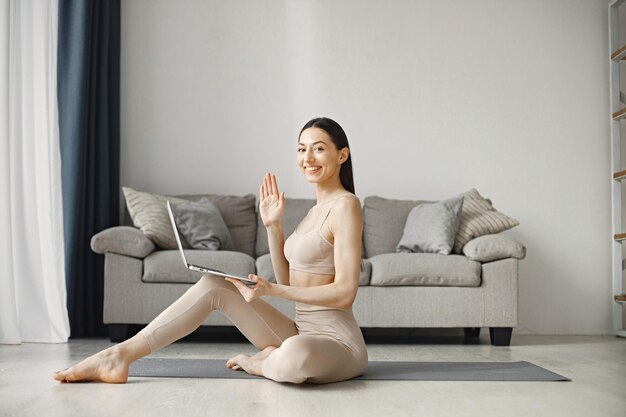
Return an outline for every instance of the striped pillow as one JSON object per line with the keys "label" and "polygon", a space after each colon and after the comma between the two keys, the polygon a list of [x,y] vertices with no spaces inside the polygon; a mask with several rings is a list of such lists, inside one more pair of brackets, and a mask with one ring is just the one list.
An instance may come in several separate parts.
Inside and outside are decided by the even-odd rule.
{"label": "striped pillow", "polygon": [[499,212],[492,206],[491,200],[483,198],[476,189],[472,189],[464,193],[464,197],[460,222],[454,245],[454,252],[458,253],[462,253],[463,246],[471,240],[482,235],[498,233],[512,228],[520,224],[518,221]]}
{"label": "striped pillow", "polygon": [[[166,201],[168,199],[173,203],[186,203],[184,199],[169,197],[138,191],[128,187],[122,187],[129,213],[135,227],[139,228],[144,234],[154,242],[156,246],[162,249],[177,249],[177,245],[172,227],[167,210]],[[191,247],[181,234],[180,234],[182,247],[188,249]]]}

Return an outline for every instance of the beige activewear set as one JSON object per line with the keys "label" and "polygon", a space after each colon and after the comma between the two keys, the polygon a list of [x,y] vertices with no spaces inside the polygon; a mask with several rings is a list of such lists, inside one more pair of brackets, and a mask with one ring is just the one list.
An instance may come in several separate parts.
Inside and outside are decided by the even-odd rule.
{"label": "beige activewear set", "polygon": [[[277,346],[263,362],[262,371],[267,378],[280,382],[303,383],[328,383],[346,380],[362,374],[368,363],[367,351],[361,331],[353,315],[352,308],[342,309],[319,306],[296,302],[296,314],[293,321],[260,298],[247,302],[233,284],[218,276],[206,274],[177,300],[138,333],[146,338],[152,353],[189,334],[199,327],[213,310],[218,310],[228,317],[247,339],[260,350],[270,346]],[[290,269],[321,274],[335,274],[333,250],[333,245],[324,238],[321,228],[336,200],[348,196],[356,198],[353,194],[345,194],[339,197],[317,206],[321,214],[315,223],[320,225],[307,233],[298,233],[296,229],[285,242],[284,251]]]}

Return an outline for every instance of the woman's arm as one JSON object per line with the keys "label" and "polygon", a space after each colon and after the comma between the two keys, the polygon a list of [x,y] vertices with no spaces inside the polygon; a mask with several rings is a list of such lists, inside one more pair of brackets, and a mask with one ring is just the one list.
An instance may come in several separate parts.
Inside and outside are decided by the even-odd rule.
{"label": "woman's arm", "polygon": [[284,232],[281,223],[267,228],[268,242],[271,260],[277,283],[281,285],[288,286],[290,285],[289,278],[289,267],[288,262],[284,254]]}
{"label": "woman's arm", "polygon": [[325,285],[309,287],[299,287],[283,285],[277,280],[278,284],[270,284],[267,295],[275,296],[302,303],[338,308],[347,308],[352,305],[356,296],[359,283],[361,259],[361,243],[363,227],[363,214],[358,198],[341,198],[333,207],[334,215],[328,218],[328,223],[334,238],[335,279],[333,283]]}

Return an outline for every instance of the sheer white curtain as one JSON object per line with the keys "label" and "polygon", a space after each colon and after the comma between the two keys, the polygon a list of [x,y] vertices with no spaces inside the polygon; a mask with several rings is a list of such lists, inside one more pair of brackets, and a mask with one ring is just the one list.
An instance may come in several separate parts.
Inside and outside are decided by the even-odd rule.
{"label": "sheer white curtain", "polygon": [[56,57],[58,0],[11,0],[0,2],[0,187],[0,343],[43,342],[66,342],[69,336],[69,323],[66,305],[60,157],[56,90]]}

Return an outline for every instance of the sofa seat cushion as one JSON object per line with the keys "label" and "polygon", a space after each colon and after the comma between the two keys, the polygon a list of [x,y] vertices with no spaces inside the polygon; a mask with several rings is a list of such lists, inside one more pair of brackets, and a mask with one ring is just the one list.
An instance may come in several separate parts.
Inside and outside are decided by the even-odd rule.
{"label": "sofa seat cushion", "polygon": [[276,279],[271,260],[271,257],[269,253],[261,256],[256,259],[256,275],[264,278],[271,282],[276,282]]}
{"label": "sofa seat cushion", "polygon": [[[272,282],[276,282],[275,274],[273,268],[271,260],[271,255],[268,253],[257,258],[256,263],[256,274]],[[367,259],[361,259],[361,268],[359,284],[361,286],[365,286],[369,284],[371,271],[371,265]]]}
{"label": "sofa seat cushion", "polygon": [[[189,270],[183,264],[180,254],[178,250],[164,250],[154,252],[144,259],[143,282],[191,283],[195,283],[203,274],[199,272]],[[241,252],[229,251],[185,250],[185,255],[189,263],[201,266],[211,267],[224,272],[246,277],[251,273],[255,273],[255,260],[250,256]]]}
{"label": "sofa seat cushion", "polygon": [[370,261],[367,259],[361,259],[361,269],[359,285],[362,286],[366,286],[370,285],[372,267]]}
{"label": "sofa seat cushion", "polygon": [[481,263],[473,261],[462,255],[445,255],[426,253],[388,253],[374,256],[368,259],[371,264],[371,273],[370,286],[452,286],[475,287],[479,286],[481,282]]}

